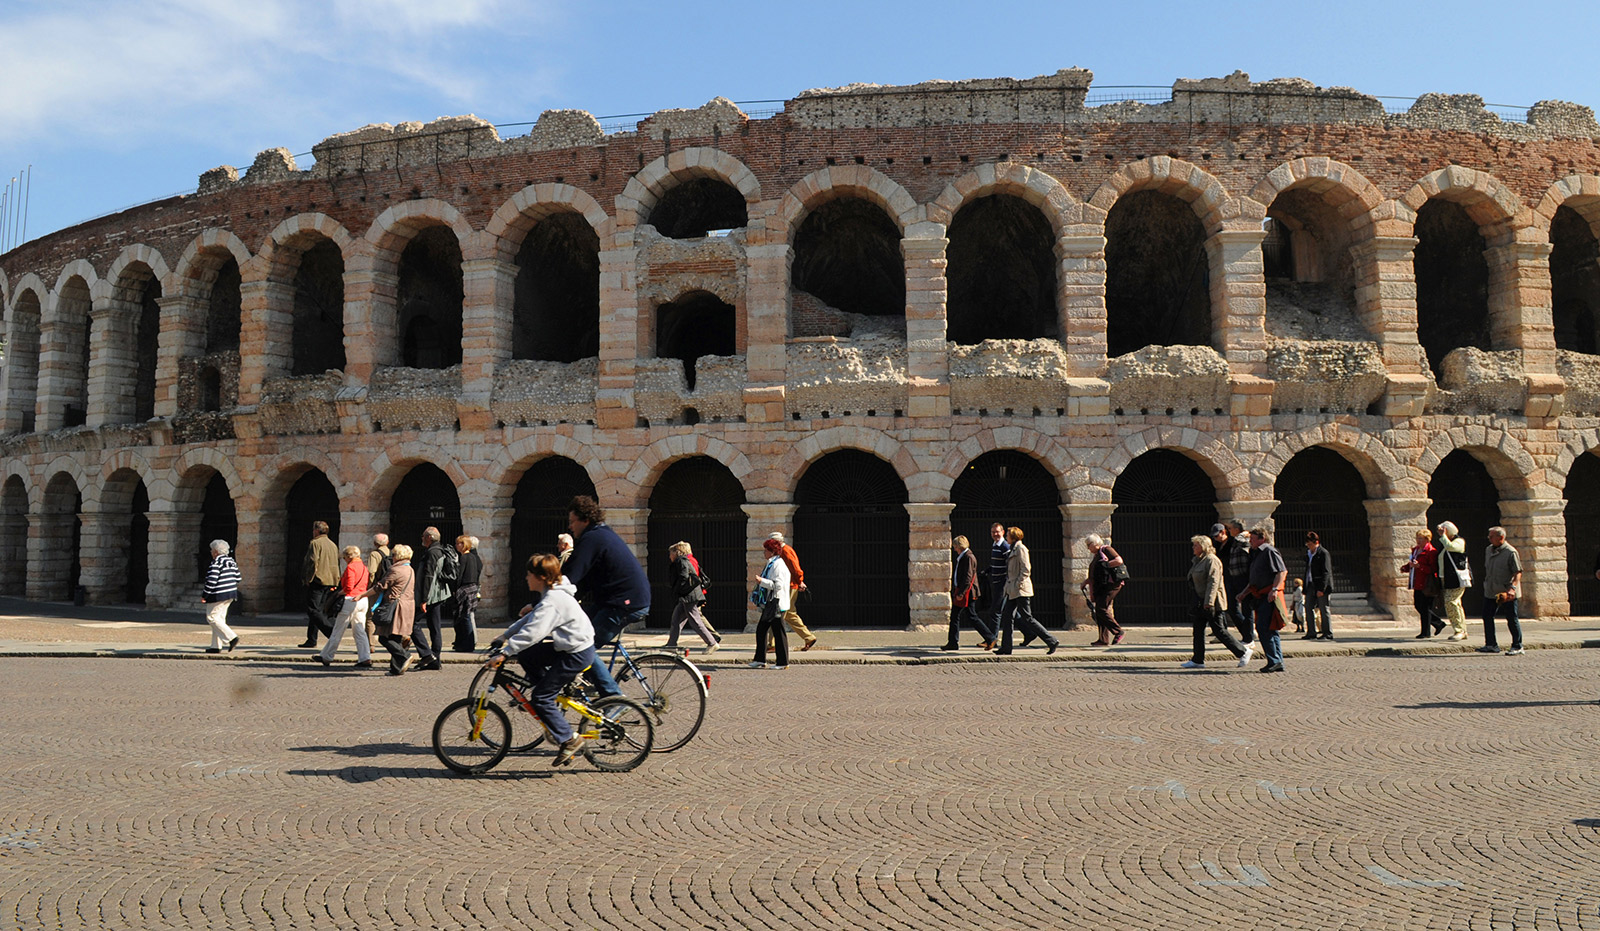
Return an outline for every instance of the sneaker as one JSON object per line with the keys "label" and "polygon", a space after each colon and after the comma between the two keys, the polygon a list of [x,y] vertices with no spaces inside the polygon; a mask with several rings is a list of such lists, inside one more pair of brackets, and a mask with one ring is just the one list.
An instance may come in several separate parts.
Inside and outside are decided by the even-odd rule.
{"label": "sneaker", "polygon": [[1112,641],[1112,645],[1120,644],[1123,641],[1125,634],[1124,632],[1118,632],[1114,637]]}
{"label": "sneaker", "polygon": [[1202,662],[1196,662],[1192,660],[1188,660],[1181,664],[1180,668],[1190,669],[1205,668],[1205,664]]}
{"label": "sneaker", "polygon": [[400,670],[400,674],[410,670],[416,666],[417,662],[417,658],[415,654],[408,656],[407,657]]}
{"label": "sneaker", "polygon": [[1505,655],[1512,656],[1523,655],[1525,651],[1521,646],[1515,646],[1506,651]]}
{"label": "sneaker", "polygon": [[786,665],[781,665],[773,664],[766,667],[771,670],[780,671],[785,670],[790,667]]}
{"label": "sneaker", "polygon": [[1461,641],[1467,639],[1466,633],[1454,633],[1448,637],[1447,640],[1452,641]]}
{"label": "sneaker", "polygon": [[751,661],[746,664],[747,668],[758,669],[766,668],[766,663],[759,661]]}
{"label": "sneaker", "polygon": [[1244,644],[1244,652],[1238,661],[1237,665],[1241,668],[1248,666],[1253,656],[1254,643]]}
{"label": "sneaker", "polygon": [[561,744],[559,751],[553,762],[552,766],[562,766],[570,764],[573,759],[581,750],[585,743],[585,738],[576,735]]}
{"label": "sneaker", "polygon": [[703,655],[710,655],[716,653],[720,647],[720,642],[715,642],[707,646],[703,651]]}
{"label": "sneaker", "polygon": [[1477,648],[1476,652],[1490,654],[1500,653],[1501,651],[1498,646],[1488,645]]}

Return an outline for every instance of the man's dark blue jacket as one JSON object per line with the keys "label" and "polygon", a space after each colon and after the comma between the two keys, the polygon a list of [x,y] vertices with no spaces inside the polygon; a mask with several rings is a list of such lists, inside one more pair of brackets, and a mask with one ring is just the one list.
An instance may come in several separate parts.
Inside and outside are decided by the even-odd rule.
{"label": "man's dark blue jacket", "polygon": [[576,586],[578,599],[585,608],[626,608],[630,613],[649,607],[651,599],[649,583],[641,565],[625,542],[605,522],[595,522],[588,526],[574,544],[573,552],[562,572]]}

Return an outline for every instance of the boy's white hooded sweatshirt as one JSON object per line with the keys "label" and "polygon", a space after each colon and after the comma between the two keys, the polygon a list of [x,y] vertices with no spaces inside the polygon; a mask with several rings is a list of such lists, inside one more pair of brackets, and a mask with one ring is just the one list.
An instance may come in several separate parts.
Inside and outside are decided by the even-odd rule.
{"label": "boy's white hooded sweatshirt", "polygon": [[564,580],[548,589],[534,609],[514,623],[505,636],[503,651],[506,655],[515,655],[549,637],[553,639],[554,648],[559,652],[576,653],[593,646],[595,639],[591,621],[575,599],[575,586]]}

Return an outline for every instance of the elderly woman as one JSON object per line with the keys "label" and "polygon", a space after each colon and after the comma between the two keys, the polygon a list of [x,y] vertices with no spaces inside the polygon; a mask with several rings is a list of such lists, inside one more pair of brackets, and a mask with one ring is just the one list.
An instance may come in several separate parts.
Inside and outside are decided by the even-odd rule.
{"label": "elderly woman", "polygon": [[1434,611],[1434,599],[1440,592],[1438,577],[1438,550],[1432,545],[1432,532],[1423,528],[1416,533],[1416,544],[1411,551],[1409,560],[1400,566],[1400,571],[1407,573],[1407,588],[1412,591],[1414,607],[1419,613],[1420,631],[1415,639],[1428,639],[1442,631],[1444,624]]}
{"label": "elderly woman", "polygon": [[477,538],[469,535],[458,535],[453,546],[458,554],[458,575],[453,593],[455,606],[454,627],[454,649],[458,652],[476,652],[476,609],[480,599],[480,582],[483,566],[481,557],[477,550]]}
{"label": "elderly woman", "polygon": [[1112,605],[1114,599],[1125,583],[1116,578],[1113,570],[1124,565],[1122,557],[1097,534],[1088,534],[1083,541],[1091,560],[1088,575],[1081,588],[1090,603],[1099,634],[1090,646],[1104,646],[1121,643],[1125,632],[1115,620]]}
{"label": "elderly woman", "polygon": [[340,644],[347,626],[353,629],[357,652],[356,668],[370,668],[371,649],[365,622],[368,605],[366,594],[371,585],[371,578],[359,547],[353,545],[344,547],[340,554],[343,566],[336,590],[343,596],[343,603],[338,612],[326,642],[317,657],[324,667],[330,666]]}
{"label": "elderly woman", "polygon": [[688,542],[680,541],[669,547],[669,579],[671,592],[676,600],[669,624],[667,648],[675,648],[685,624],[691,624],[706,646],[705,653],[709,655],[717,651],[721,638],[709,627],[702,614],[702,607],[706,602],[700,567]]}
{"label": "elderly woman", "polygon": [[389,651],[392,660],[387,675],[399,676],[415,664],[416,658],[411,651],[411,640],[416,614],[415,591],[416,583],[415,572],[411,564],[413,549],[405,544],[395,544],[390,551],[391,567],[384,577],[373,583],[370,591],[361,593],[363,598],[374,594],[379,598],[374,604],[374,622],[379,634],[379,643]]}
{"label": "elderly woman", "polygon": [[228,542],[219,539],[211,542],[210,549],[212,560],[207,570],[202,591],[202,603],[207,604],[206,617],[212,631],[211,646],[205,651],[210,654],[219,654],[224,645],[230,653],[240,641],[225,621],[230,606],[236,598],[241,576],[236,561],[229,555],[230,549]]}
{"label": "elderly woman", "polygon": [[1461,539],[1457,527],[1452,522],[1446,521],[1437,526],[1437,547],[1436,562],[1444,613],[1453,630],[1448,639],[1452,641],[1466,640],[1466,626],[1462,598],[1465,588],[1471,584],[1470,572],[1465,547],[1465,540]]}
{"label": "elderly woman", "polygon": [[[756,646],[753,660],[747,664],[750,668],[787,669],[788,661],[787,628],[777,620],[791,605],[790,574],[781,552],[782,543],[769,538],[762,544],[767,560],[756,582],[758,587],[752,592],[751,602],[762,609],[756,628]],[[766,661],[769,633],[773,642],[775,663],[769,665]]]}
{"label": "elderly woman", "polygon": [[1045,642],[1048,654],[1053,654],[1059,646],[1059,640],[1051,636],[1041,623],[1031,615],[1031,598],[1034,592],[1031,576],[1031,558],[1027,547],[1023,544],[1024,532],[1020,527],[1013,526],[1006,529],[1006,539],[1011,547],[1006,559],[1007,576],[1004,592],[1007,600],[1000,635],[1000,647],[994,651],[996,655],[1010,655],[1013,651],[1013,625],[1023,634],[1023,647],[1037,637]]}
{"label": "elderly woman", "polygon": [[1229,629],[1223,567],[1210,536],[1197,535],[1190,538],[1194,559],[1187,577],[1195,592],[1191,610],[1193,629],[1193,656],[1182,664],[1182,668],[1205,668],[1204,650],[1207,628],[1237,659],[1240,667],[1248,665],[1254,644],[1242,645]]}

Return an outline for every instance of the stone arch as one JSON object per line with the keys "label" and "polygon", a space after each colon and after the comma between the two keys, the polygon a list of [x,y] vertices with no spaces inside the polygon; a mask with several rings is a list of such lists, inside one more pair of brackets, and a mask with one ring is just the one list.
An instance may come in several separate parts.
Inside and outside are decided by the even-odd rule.
{"label": "stone arch", "polygon": [[1012,194],[1040,209],[1058,238],[1065,235],[1069,226],[1083,221],[1082,204],[1074,198],[1066,186],[1047,172],[1011,161],[984,164],[951,181],[936,199],[927,206],[926,217],[928,221],[948,226],[963,205],[973,200],[993,194]]}
{"label": "stone arch", "polygon": [[1264,213],[1280,195],[1290,190],[1305,189],[1320,195],[1348,223],[1354,232],[1374,223],[1372,213],[1385,201],[1381,192],[1358,170],[1344,163],[1325,157],[1295,159],[1281,164],[1270,171],[1252,188],[1249,197]]}
{"label": "stone arch", "polygon": [[1454,426],[1435,434],[1413,467],[1425,488],[1434,472],[1446,456],[1458,449],[1471,453],[1481,462],[1495,483],[1502,501],[1525,500],[1560,500],[1560,488],[1549,484],[1544,471],[1516,437],[1501,427],[1473,424]]}
{"label": "stone arch", "polygon": [[924,474],[921,466],[899,441],[881,431],[858,425],[841,425],[810,434],[790,448],[779,461],[775,470],[776,474],[788,477],[785,491],[791,499],[800,479],[807,468],[825,455],[838,450],[853,449],[872,454],[892,465],[901,481],[905,482],[913,500],[925,500],[917,494],[926,484],[915,481]]}
{"label": "stone arch", "polygon": [[484,231],[493,241],[497,257],[504,262],[515,262],[523,238],[538,221],[556,213],[571,212],[583,216],[604,244],[613,231],[614,222],[597,201],[585,191],[567,184],[541,183],[524,187],[505,202],[490,219]]}
{"label": "stone arch", "polygon": [[1258,487],[1271,488],[1285,465],[1298,453],[1311,447],[1324,447],[1335,451],[1352,464],[1361,475],[1367,486],[1368,498],[1373,500],[1395,497],[1420,497],[1426,494],[1426,483],[1417,486],[1414,474],[1380,440],[1358,429],[1345,424],[1329,422],[1285,435],[1259,460],[1250,467],[1251,482]]}
{"label": "stone arch", "polygon": [[[372,477],[365,490],[360,506],[368,510],[386,512],[393,494],[405,477],[415,466],[425,463],[433,465],[442,470],[459,490],[468,486],[473,480],[462,468],[457,458],[434,444],[417,441],[410,441],[382,451],[370,462],[369,473]],[[353,488],[349,494],[358,495],[359,491]],[[346,496],[341,485],[341,490],[341,500]]]}
{"label": "stone arch", "polygon": [[141,243],[125,246],[110,266],[100,282],[101,288],[95,297],[110,296],[108,290],[128,287],[123,278],[134,265],[143,264],[162,286],[164,292],[170,292],[173,282],[171,269],[159,251],[147,245]]}
{"label": "stone arch", "polygon": [[249,488],[263,514],[283,509],[286,495],[297,480],[309,471],[315,470],[323,473],[336,490],[343,509],[354,489],[343,481],[340,475],[339,462],[325,451],[311,446],[306,446],[280,456],[262,465],[254,482]]}
{"label": "stone arch", "polygon": [[570,437],[554,433],[539,432],[501,448],[486,469],[483,481],[492,491],[492,505],[497,508],[510,507],[518,483],[523,473],[540,460],[551,457],[561,457],[572,460],[582,466],[597,487],[607,476],[604,463],[595,455],[593,448]]}
{"label": "stone arch", "polygon": [[1566,432],[1567,439],[1545,472],[1545,482],[1550,488],[1561,489],[1566,487],[1571,470],[1578,459],[1585,455],[1594,454],[1600,450],[1600,427]]}
{"label": "stone arch", "polygon": [[721,150],[709,147],[687,147],[658,158],[630,178],[623,191],[616,199],[618,225],[628,227],[647,221],[651,211],[666,191],[680,182],[693,178],[709,178],[725,182],[743,194],[751,220],[756,216],[756,206],[761,200],[760,184],[753,172],[739,159]]}
{"label": "stone arch", "polygon": [[1554,183],[1547,189],[1537,205],[1533,208],[1531,220],[1535,227],[1547,232],[1558,208],[1565,206],[1571,207],[1588,221],[1595,236],[1600,236],[1600,174],[1571,174]]}
{"label": "stone arch", "polygon": [[748,480],[755,471],[747,456],[737,448],[723,440],[696,432],[679,434],[662,438],[650,444],[638,455],[625,477],[627,482],[639,490],[640,497],[647,500],[649,490],[653,488],[667,468],[677,460],[697,456],[706,456],[726,466],[736,479],[749,490]]}
{"label": "stone arch", "polygon": [[[365,237],[372,253],[360,257],[369,264],[376,283],[366,329],[377,337],[369,348],[377,365],[401,364],[442,370],[462,363],[466,319],[465,296],[465,263],[481,257],[481,242],[459,209],[438,199],[420,199],[391,206],[374,220]],[[449,234],[431,235],[435,229],[449,230]]]}
{"label": "stone arch", "polygon": [[185,249],[174,267],[174,294],[192,297],[204,297],[215,279],[218,268],[231,256],[242,270],[251,262],[252,256],[248,248],[233,232],[220,228],[210,228],[195,237]]}
{"label": "stone arch", "polygon": [[322,213],[301,213],[284,220],[269,233],[257,256],[259,264],[263,266],[268,277],[281,276],[284,269],[297,265],[299,252],[320,239],[328,239],[336,244],[347,262],[353,258],[352,248],[357,241],[340,222]]}
{"label": "stone arch", "polygon": [[939,478],[936,488],[947,496],[956,479],[960,476],[970,462],[989,452],[1009,450],[1023,453],[1040,462],[1056,480],[1058,491],[1063,501],[1067,500],[1069,490],[1067,482],[1068,476],[1078,464],[1073,453],[1050,436],[1029,428],[1009,426],[994,428],[986,428],[962,440],[946,454],[937,471]]}
{"label": "stone arch", "polygon": [[[249,332],[249,343],[241,345],[241,379],[247,399],[263,381],[287,375],[320,373],[331,368],[343,368],[349,270],[360,254],[371,248],[370,243],[355,238],[341,223],[322,213],[302,213],[282,221],[266,238],[255,260],[244,271],[248,307],[264,325]],[[316,275],[333,261],[333,255],[322,255],[324,243],[331,244],[342,267],[337,286],[316,287]],[[313,249],[321,261],[308,269],[304,260]],[[307,298],[302,302],[302,275],[313,276],[306,288]],[[296,340],[297,329],[309,329]]]}
{"label": "stone arch", "polygon": [[1072,502],[1109,502],[1116,478],[1131,461],[1146,452],[1157,449],[1170,449],[1194,461],[1213,482],[1217,501],[1250,500],[1259,496],[1251,483],[1249,471],[1227,441],[1213,434],[1186,427],[1157,425],[1129,435],[1109,451],[1099,467],[1087,469],[1081,474],[1075,473],[1068,489]]}
{"label": "stone arch", "polygon": [[97,480],[93,485],[85,488],[86,493],[91,491],[96,495],[94,506],[103,512],[117,506],[125,506],[126,502],[120,499],[113,478],[118,472],[126,472],[137,476],[143,483],[149,496],[151,509],[155,511],[157,502],[170,502],[173,494],[173,484],[171,478],[153,468],[145,456],[137,450],[127,448],[114,451],[99,468]]}
{"label": "stone arch", "polygon": [[450,228],[455,235],[465,261],[475,258],[475,233],[463,214],[450,203],[432,198],[407,201],[391,206],[374,219],[364,237],[374,248],[374,260],[375,270],[392,274],[397,271],[400,255],[406,245],[415,235],[428,227],[441,225]]}
{"label": "stone arch", "polygon": [[173,492],[170,498],[162,501],[168,508],[175,508],[180,504],[199,506],[199,498],[204,492],[204,481],[195,487],[195,478],[208,470],[223,477],[236,496],[242,495],[248,486],[241,476],[233,458],[216,447],[201,446],[189,449],[174,462],[170,469]]}
{"label": "stone arch", "polygon": [[88,495],[92,487],[88,474],[75,459],[68,456],[58,456],[44,469],[36,473],[44,479],[31,485],[30,491],[35,492],[35,497],[30,498],[30,507],[37,510],[43,507],[43,496],[48,486],[58,475],[65,474],[73,481],[79,493],[84,496],[85,504],[89,500]]}
{"label": "stone arch", "polygon": [[47,299],[53,292],[36,273],[30,272],[23,275],[18,281],[15,289],[14,298],[7,303],[8,312],[14,305],[15,301],[19,301],[24,292],[32,292],[38,301],[42,312]]}
{"label": "stone arch", "polygon": [[1414,224],[1416,211],[1429,200],[1437,197],[1460,204],[1484,232],[1491,246],[1514,237],[1515,228],[1535,225],[1533,215],[1514,191],[1488,172],[1459,165],[1452,165],[1427,174],[1411,187],[1398,203],[1410,213],[1406,220]]}
{"label": "stone arch", "polygon": [[107,312],[95,314],[91,327],[92,353],[88,421],[90,426],[135,422],[154,416],[164,377],[176,374],[162,371],[160,347],[161,316],[158,301],[171,293],[176,281],[160,252],[144,244],[132,244],[123,249],[93,292],[95,309],[107,308]]}
{"label": "stone arch", "polygon": [[79,277],[92,292],[100,279],[92,263],[85,259],[79,258],[67,263],[58,275],[55,286],[51,292],[59,292],[72,277]]}
{"label": "stone arch", "polygon": [[68,264],[61,273],[40,325],[37,413],[39,430],[46,431],[82,425],[87,421],[87,399],[92,349],[91,330],[94,287],[98,279],[91,263],[80,258]]}
{"label": "stone arch", "polygon": [[825,167],[808,175],[784,192],[768,231],[779,230],[783,231],[783,241],[792,245],[800,224],[811,210],[822,203],[844,196],[860,197],[883,208],[905,237],[910,226],[922,219],[923,210],[909,192],[897,182],[873,168],[855,165]]}
{"label": "stone arch", "polygon": [[30,272],[19,280],[5,312],[6,356],[2,371],[5,382],[4,432],[32,432],[37,428],[36,409],[39,396],[40,366],[42,351],[42,328],[51,293],[38,276]]}
{"label": "stone arch", "polygon": [[1188,203],[1202,222],[1208,235],[1218,232],[1228,220],[1258,220],[1264,216],[1264,208],[1254,201],[1232,197],[1219,180],[1202,169],[1186,161],[1165,156],[1155,156],[1124,165],[1101,185],[1085,205],[1085,218],[1103,223],[1106,215],[1119,199],[1128,194],[1144,190],[1153,190],[1175,196]]}

